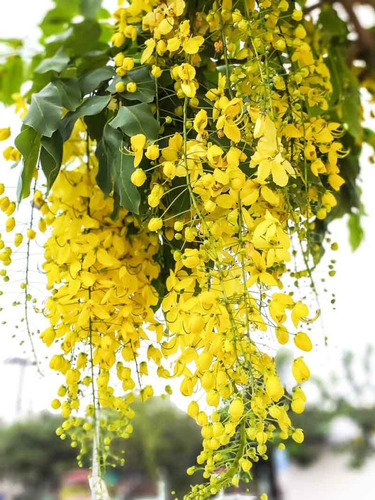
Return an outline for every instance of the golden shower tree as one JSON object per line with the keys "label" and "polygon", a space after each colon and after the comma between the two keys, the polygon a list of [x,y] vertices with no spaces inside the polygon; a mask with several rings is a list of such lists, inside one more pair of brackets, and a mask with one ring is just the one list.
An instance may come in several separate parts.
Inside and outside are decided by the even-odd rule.
{"label": "golden shower tree", "polygon": [[[22,128],[13,145],[5,145],[4,158],[22,164],[16,201],[3,194],[0,207],[7,216],[6,231],[15,233],[13,247],[26,246],[24,291],[26,323],[32,290],[27,273],[32,241],[44,233],[44,256],[40,265],[46,276],[47,298],[40,308],[50,324],[39,336],[46,345],[58,345],[58,353],[51,356],[50,367],[65,377],[52,406],[60,409],[66,422],[56,431],[63,439],[69,433],[81,456],[93,441],[93,487],[101,499],[101,473],[111,456],[112,437],[128,437],[132,430],[133,402],[138,394],[143,401],[153,396],[155,384],[179,377],[181,394],[192,399],[187,412],[202,428],[202,451],[188,473],[201,469],[206,482],[193,488],[186,498],[205,499],[251,475],[253,462],[267,457],[267,444],[274,439],[303,441],[303,431],[293,425],[293,413],[303,413],[306,398],[300,384],[311,376],[302,354],[313,349],[308,327],[316,315],[314,270],[326,247],[337,248],[326,236],[330,221],[348,212],[353,247],[360,243],[359,157],[364,143],[374,144],[374,133],[364,127],[359,88],[367,88],[367,100],[374,90],[372,32],[361,27],[354,4],[373,2],[339,2],[340,17],[332,0],[305,5],[304,0],[134,0],[119,7],[111,19],[98,0],[57,0],[40,25],[42,50],[29,61],[23,61],[21,41],[7,41],[10,54],[2,63],[1,101],[9,105],[16,98],[16,112],[22,117]],[[276,345],[293,342],[301,351],[292,364],[296,385],[291,395],[284,390],[275,366]],[[24,198],[31,198],[35,212],[25,235],[17,231],[13,211]],[[9,280],[13,248],[2,243],[2,275]],[[25,81],[31,82],[31,90],[14,95]],[[1,129],[1,138],[9,141],[10,129]],[[308,281],[311,295],[299,284]],[[350,37],[348,26],[357,34]]]}

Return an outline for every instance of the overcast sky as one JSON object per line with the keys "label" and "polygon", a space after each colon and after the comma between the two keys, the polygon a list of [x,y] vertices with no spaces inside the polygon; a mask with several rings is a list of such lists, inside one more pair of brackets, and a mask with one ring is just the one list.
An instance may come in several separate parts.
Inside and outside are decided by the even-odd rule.
{"label": "overcast sky", "polygon": [[[374,310],[375,248],[375,166],[370,165],[364,155],[362,163],[361,181],[363,192],[363,201],[367,215],[363,220],[365,239],[361,246],[355,253],[351,252],[348,242],[348,234],[345,220],[336,221],[331,225],[332,239],[339,242],[340,249],[323,260],[315,275],[316,282],[325,277],[329,293],[321,294],[322,315],[314,326],[313,340],[316,345],[314,352],[306,356],[314,374],[325,377],[331,370],[339,366],[338,359],[345,348],[355,352],[363,352],[371,343],[375,348],[375,332],[374,321],[371,314]],[[29,345],[19,346],[19,342],[12,337],[12,322],[16,319],[11,317],[19,313],[15,310],[9,310],[9,325],[0,326],[0,418],[10,419],[14,417],[19,378],[19,368],[3,362],[12,357],[24,357],[23,348],[31,360]],[[0,25],[0,38],[19,37],[30,43],[34,44],[37,37],[36,25],[52,2],[45,0],[14,0],[6,3],[1,7]],[[23,412],[36,411],[50,407],[50,403],[61,380],[49,371],[48,377],[40,378],[32,366],[27,369],[23,392]],[[8,165],[1,159],[0,180],[9,182],[15,186],[15,176],[9,178]],[[332,257],[337,259],[335,278],[327,278],[328,261]],[[8,126],[10,114],[2,112],[0,116],[0,128]],[[38,358],[43,359],[48,351],[37,341]],[[335,292],[337,301],[335,311],[330,304],[330,292]],[[117,5],[117,1],[105,1],[106,6],[113,11]],[[177,404],[182,407],[186,407],[186,401],[181,398],[175,397]],[[17,218],[22,218],[28,211],[28,207],[23,207]],[[328,336],[328,347],[324,342],[324,336]],[[46,321],[40,318],[41,325]],[[369,123],[373,128],[375,123]]]}

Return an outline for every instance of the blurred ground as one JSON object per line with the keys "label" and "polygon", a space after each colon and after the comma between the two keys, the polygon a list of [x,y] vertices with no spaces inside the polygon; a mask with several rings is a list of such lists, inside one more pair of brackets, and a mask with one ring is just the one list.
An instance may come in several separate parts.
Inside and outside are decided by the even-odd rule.
{"label": "blurred ground", "polygon": [[348,463],[350,459],[349,454],[340,454],[327,450],[319,456],[317,461],[308,467],[303,467],[292,464],[287,468],[279,472],[279,480],[283,493],[283,500],[362,500],[374,498],[375,458],[369,458],[361,469],[353,469],[348,467]]}

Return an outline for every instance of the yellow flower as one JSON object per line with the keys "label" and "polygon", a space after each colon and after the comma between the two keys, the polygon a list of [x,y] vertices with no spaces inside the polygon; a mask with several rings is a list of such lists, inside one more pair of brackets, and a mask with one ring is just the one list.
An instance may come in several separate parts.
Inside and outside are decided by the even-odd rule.
{"label": "yellow flower", "polygon": [[31,240],[35,239],[36,235],[36,234],[35,230],[34,230],[30,228],[28,229],[27,230],[27,237]]}
{"label": "yellow flower", "polygon": [[3,128],[1,129],[0,130],[0,141],[3,141],[9,138],[11,133],[10,128]]}
{"label": "yellow flower", "polygon": [[195,117],[194,122],[194,127],[195,131],[199,134],[203,133],[208,123],[208,119],[206,110],[201,109],[197,114]]}
{"label": "yellow flower", "polygon": [[122,93],[123,92],[124,92],[126,87],[124,82],[121,81],[119,82],[115,85],[116,92]]}
{"label": "yellow flower", "polygon": [[194,79],[196,75],[196,71],[194,67],[188,63],[183,63],[178,67],[177,74],[181,81],[181,86],[182,90],[186,96],[191,98],[195,96],[196,92],[196,87],[194,83]]}
{"label": "yellow flower", "polygon": [[16,247],[20,246],[23,240],[23,235],[21,233],[17,233],[15,236],[15,238],[14,242]]}
{"label": "yellow flower", "polygon": [[284,394],[284,390],[277,375],[273,375],[269,377],[268,376],[266,383],[266,391],[268,395],[272,400],[276,402],[280,400],[283,396]]}
{"label": "yellow flower", "polygon": [[225,136],[232,140],[232,141],[236,143],[240,142],[241,138],[241,132],[235,121],[236,117],[242,112],[243,107],[243,103],[242,99],[236,98],[228,102],[225,106],[223,110],[222,114],[217,121],[216,126],[217,130],[223,129]]}
{"label": "yellow flower", "polygon": [[7,219],[6,224],[6,230],[7,232],[11,232],[14,229],[15,225],[15,219],[12,217],[11,217]]}
{"label": "yellow flower", "polygon": [[310,371],[308,367],[304,361],[302,357],[295,359],[292,366],[292,372],[294,377],[298,383],[304,382],[310,378]]}
{"label": "yellow flower", "polygon": [[21,157],[21,153],[15,148],[11,146],[9,146],[3,151],[3,155],[6,160],[18,161]]}
{"label": "yellow flower", "polygon": [[140,168],[138,168],[132,173],[131,178],[131,182],[138,187],[142,186],[144,183],[146,179],[146,173]]}
{"label": "yellow flower", "polygon": [[296,442],[300,444],[301,443],[304,441],[304,434],[302,429],[297,429],[293,432],[292,437],[292,439]]}
{"label": "yellow flower", "polygon": [[146,137],[142,134],[138,134],[131,137],[131,144],[132,150],[134,153],[134,167],[137,167],[140,163],[143,157],[143,150],[145,146],[146,142]]}
{"label": "yellow flower", "polygon": [[156,231],[160,230],[163,226],[163,223],[161,218],[153,218],[149,221],[148,225],[148,229],[151,231]]}
{"label": "yellow flower", "polygon": [[154,65],[153,64],[151,73],[154,78],[160,78],[163,72],[161,68],[158,66]]}
{"label": "yellow flower", "polygon": [[147,39],[145,43],[146,47],[146,48],[143,52],[141,58],[141,64],[143,64],[150,58],[154,51],[156,44],[155,40],[151,38],[152,39]]}
{"label": "yellow flower", "polygon": [[156,160],[159,156],[160,153],[159,148],[157,145],[154,144],[149,146],[148,147],[145,154],[146,157],[151,160]]}
{"label": "yellow flower", "polygon": [[294,342],[297,347],[304,351],[311,351],[313,347],[311,341],[309,337],[306,333],[302,332],[299,332],[294,338]]}
{"label": "yellow flower", "polygon": [[135,93],[137,90],[137,84],[134,82],[129,82],[126,86],[126,90],[130,93]]}
{"label": "yellow flower", "polygon": [[204,42],[204,38],[201,36],[195,36],[190,38],[186,38],[183,42],[182,47],[183,45],[183,50],[188,54],[192,55],[197,53]]}
{"label": "yellow flower", "polygon": [[244,405],[242,401],[242,400],[237,398],[230,404],[229,411],[230,416],[233,421],[239,421],[243,415],[244,411]]}

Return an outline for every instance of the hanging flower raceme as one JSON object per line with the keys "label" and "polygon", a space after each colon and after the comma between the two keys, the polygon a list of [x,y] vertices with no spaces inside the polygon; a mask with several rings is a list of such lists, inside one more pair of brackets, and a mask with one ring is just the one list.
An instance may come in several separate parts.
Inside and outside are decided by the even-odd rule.
{"label": "hanging flower raceme", "polygon": [[[49,136],[42,139],[41,164],[51,190],[47,196],[42,188],[36,197],[43,217],[40,227],[49,228],[43,263],[49,295],[43,310],[50,324],[40,337],[48,346],[58,344],[60,350],[51,357],[50,367],[66,377],[53,404],[67,420],[58,431],[63,437],[69,429],[74,441],[87,449],[87,437],[98,431],[96,422],[107,429],[106,447],[115,433],[125,438],[131,433],[132,403],[138,393],[143,401],[152,396],[155,387],[142,381],[153,372],[161,379],[178,378],[181,395],[192,398],[187,411],[202,428],[203,448],[189,474],[201,468],[206,483],[194,486],[186,499],[203,500],[251,475],[253,463],[265,458],[274,439],[303,442],[303,430],[294,427],[293,413],[303,413],[306,397],[300,385],[311,377],[304,356],[314,348],[308,332],[311,314],[299,287],[286,291],[291,278],[311,277],[311,260],[321,256],[319,221],[326,220],[338,202],[337,193],[344,182],[340,169],[342,159],[348,154],[338,113],[329,114],[332,85],[322,40],[295,3],[281,0],[199,2],[194,10],[183,0],[136,0],[117,10],[111,61],[93,87],[102,70],[82,77],[82,102],[77,109],[62,112],[58,132],[64,139],[61,171],[50,184]],[[290,370],[297,384],[289,395],[277,371],[274,345],[293,343],[298,352]],[[0,207],[8,216],[6,231],[14,231],[13,206],[7,197],[0,199]],[[17,160],[21,153],[10,145],[4,152],[6,159]],[[12,249],[5,248],[0,255],[3,265],[10,264]],[[81,401],[89,398],[84,422]],[[99,110],[93,125],[91,104]],[[15,246],[22,244],[22,234],[16,234]],[[0,136],[7,141],[8,130],[2,130]],[[104,419],[105,410],[114,417]]]}

